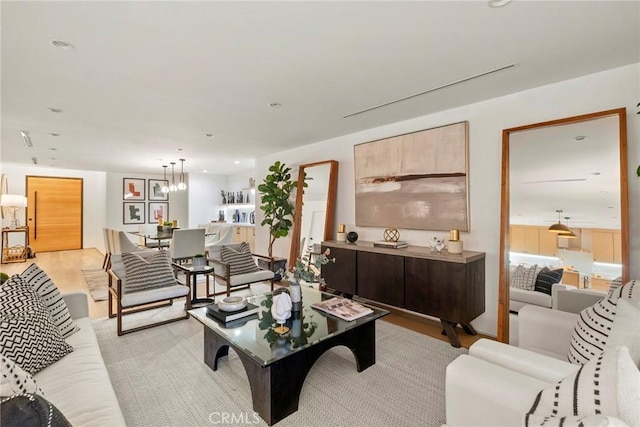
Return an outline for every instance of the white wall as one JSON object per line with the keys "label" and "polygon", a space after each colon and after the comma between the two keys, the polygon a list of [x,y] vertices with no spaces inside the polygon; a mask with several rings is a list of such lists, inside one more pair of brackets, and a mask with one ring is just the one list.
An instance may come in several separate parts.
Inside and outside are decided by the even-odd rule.
{"label": "white wall", "polygon": [[[102,229],[106,219],[105,213],[106,173],[102,172],[76,170],[56,169],[51,167],[10,163],[2,163],[2,173],[6,174],[10,193],[26,195],[26,175],[37,176],[83,178],[83,248],[89,248],[94,247],[102,251],[104,250],[104,241]],[[20,219],[21,224],[25,224],[24,213]]]}
{"label": "white wall", "polygon": [[[348,231],[356,230],[362,240],[378,240],[382,238],[383,228],[355,228],[353,145],[392,136],[462,121],[469,121],[469,141],[470,207],[471,227],[469,233],[460,233],[466,249],[486,252],[486,312],[472,323],[481,332],[496,336],[497,324],[497,296],[498,284],[501,165],[501,131],[506,128],[621,107],[627,107],[628,139],[631,277],[640,277],[640,178],[635,177],[635,171],[640,162],[640,116],[634,114],[640,87],[640,64],[635,64],[509,95],[502,97],[364,131],[261,157],[256,160],[256,179],[259,183],[268,172],[268,167],[278,159],[293,167],[300,164],[331,159],[339,160],[338,196],[336,210],[336,224],[345,223]],[[415,245],[426,245],[426,241],[434,236],[447,237],[447,233],[430,231],[401,230],[401,239]],[[268,241],[268,230],[256,227],[256,246],[258,252],[266,252]],[[279,239],[274,247],[274,255],[288,257],[289,239]],[[260,223],[262,216],[258,209],[256,223]]]}
{"label": "white wall", "polygon": [[207,223],[213,220],[218,220],[218,211],[223,209],[221,191],[227,187],[227,177],[222,175],[218,175],[199,173],[190,173],[188,179],[189,203],[189,218],[188,227],[193,228],[200,224]]}

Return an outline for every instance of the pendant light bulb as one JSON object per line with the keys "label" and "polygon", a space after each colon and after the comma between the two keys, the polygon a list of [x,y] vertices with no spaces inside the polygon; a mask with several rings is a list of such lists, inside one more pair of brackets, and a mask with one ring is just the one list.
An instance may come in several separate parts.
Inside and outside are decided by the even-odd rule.
{"label": "pendant light bulb", "polygon": [[168,165],[164,165],[162,166],[164,169],[164,178],[163,185],[161,188],[161,192],[164,193],[168,193],[169,191],[168,183],[166,174]]}
{"label": "pendant light bulb", "polygon": [[169,191],[173,192],[177,191],[177,187],[175,183],[175,162],[170,162],[172,169],[172,177],[171,184],[169,187]]}
{"label": "pendant light bulb", "polygon": [[185,182],[184,169],[184,163],[185,159],[179,159],[181,163],[181,170],[179,182],[177,186],[178,190],[182,191],[187,189],[187,186]]}

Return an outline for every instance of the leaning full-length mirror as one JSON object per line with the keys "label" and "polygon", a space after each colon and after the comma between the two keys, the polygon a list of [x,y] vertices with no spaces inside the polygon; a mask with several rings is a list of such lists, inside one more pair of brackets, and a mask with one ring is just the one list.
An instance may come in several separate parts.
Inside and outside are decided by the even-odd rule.
{"label": "leaning full-length mirror", "polygon": [[[309,247],[315,244],[319,244],[324,240],[330,240],[334,230],[335,203],[336,197],[338,170],[338,162],[334,160],[324,161],[301,165],[299,169],[295,208],[295,212],[289,266],[295,265],[296,259],[304,255],[305,248]],[[306,179],[307,188],[302,188]]]}
{"label": "leaning full-length mirror", "polygon": [[[541,305],[553,309],[557,307],[557,289],[571,289],[603,292],[618,283],[628,281],[628,221],[627,176],[626,111],[622,108],[507,129],[503,131],[502,205],[501,210],[501,240],[498,313],[498,341],[510,342],[510,319],[516,319],[518,309],[527,304]],[[547,289],[529,290],[510,286],[514,269],[539,269],[544,267],[556,271],[561,278],[559,284]]]}

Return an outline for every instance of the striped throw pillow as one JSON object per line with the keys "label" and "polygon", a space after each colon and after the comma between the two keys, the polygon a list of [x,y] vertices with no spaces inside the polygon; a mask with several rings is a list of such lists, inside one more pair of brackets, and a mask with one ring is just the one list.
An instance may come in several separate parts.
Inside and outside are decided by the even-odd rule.
{"label": "striped throw pillow", "polygon": [[125,268],[126,279],[123,284],[123,292],[128,293],[157,288],[173,286],[177,284],[169,257],[166,251],[158,251],[145,259],[134,253],[122,253],[122,258]]}
{"label": "striped throw pillow", "polygon": [[230,264],[230,275],[246,274],[259,271],[259,270],[254,260],[247,242],[243,242],[234,249],[226,245],[222,247],[221,252],[222,261]]}
{"label": "striped throw pillow", "polygon": [[[572,334],[568,356],[568,361],[574,364],[579,364],[583,365],[603,352],[608,343],[617,312],[618,300],[622,298],[636,307],[640,307],[640,284],[636,284],[636,281],[632,281],[619,288],[610,290],[608,294],[594,305],[581,311],[577,322]],[[637,331],[639,326],[631,324],[627,326]]]}
{"label": "striped throw pillow", "polygon": [[71,317],[65,302],[56,285],[38,265],[33,263],[22,272],[19,276],[23,279],[35,290],[37,295],[41,298],[51,315],[54,322],[64,338],[69,337],[79,329]]}
{"label": "striped throw pillow", "polygon": [[542,292],[546,294],[551,295],[552,293],[551,289],[553,284],[560,283],[563,275],[563,269],[557,269],[551,270],[547,267],[543,267],[538,274],[535,282],[534,291]]}
{"label": "striped throw pillow", "polygon": [[640,373],[632,361],[627,348],[623,346],[615,346],[610,348],[584,365],[576,372],[568,376],[556,384],[548,386],[537,395],[531,408],[524,418],[524,426],[562,426],[574,425],[597,426],[598,417],[609,417],[613,420],[621,420],[624,424],[602,424],[606,425],[636,425],[639,418]]}
{"label": "striped throw pillow", "polygon": [[533,265],[529,267],[522,265],[518,265],[511,276],[510,281],[510,286],[514,288],[532,291],[534,290],[536,278],[538,270],[537,265]]}

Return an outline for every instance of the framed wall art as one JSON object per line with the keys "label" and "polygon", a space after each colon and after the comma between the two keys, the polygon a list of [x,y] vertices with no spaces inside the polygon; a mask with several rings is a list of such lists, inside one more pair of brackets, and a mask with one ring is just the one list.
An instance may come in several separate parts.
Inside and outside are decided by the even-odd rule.
{"label": "framed wall art", "polygon": [[148,179],[148,201],[168,201],[168,193],[164,193],[160,190],[164,185],[168,185],[168,181],[156,179]]}
{"label": "framed wall art", "polygon": [[132,200],[145,200],[145,179],[129,178],[123,178],[123,199],[131,201]]}
{"label": "framed wall art", "polygon": [[169,221],[168,208],[169,210],[169,203],[165,202],[148,202],[148,223],[153,224],[153,223],[157,224],[161,218],[163,222]]}
{"label": "framed wall art", "polygon": [[386,227],[428,230],[469,230],[468,157],[468,121],[435,128],[361,144],[354,146],[356,226]]}
{"label": "framed wall art", "polygon": [[145,202],[123,202],[123,224],[145,224]]}

